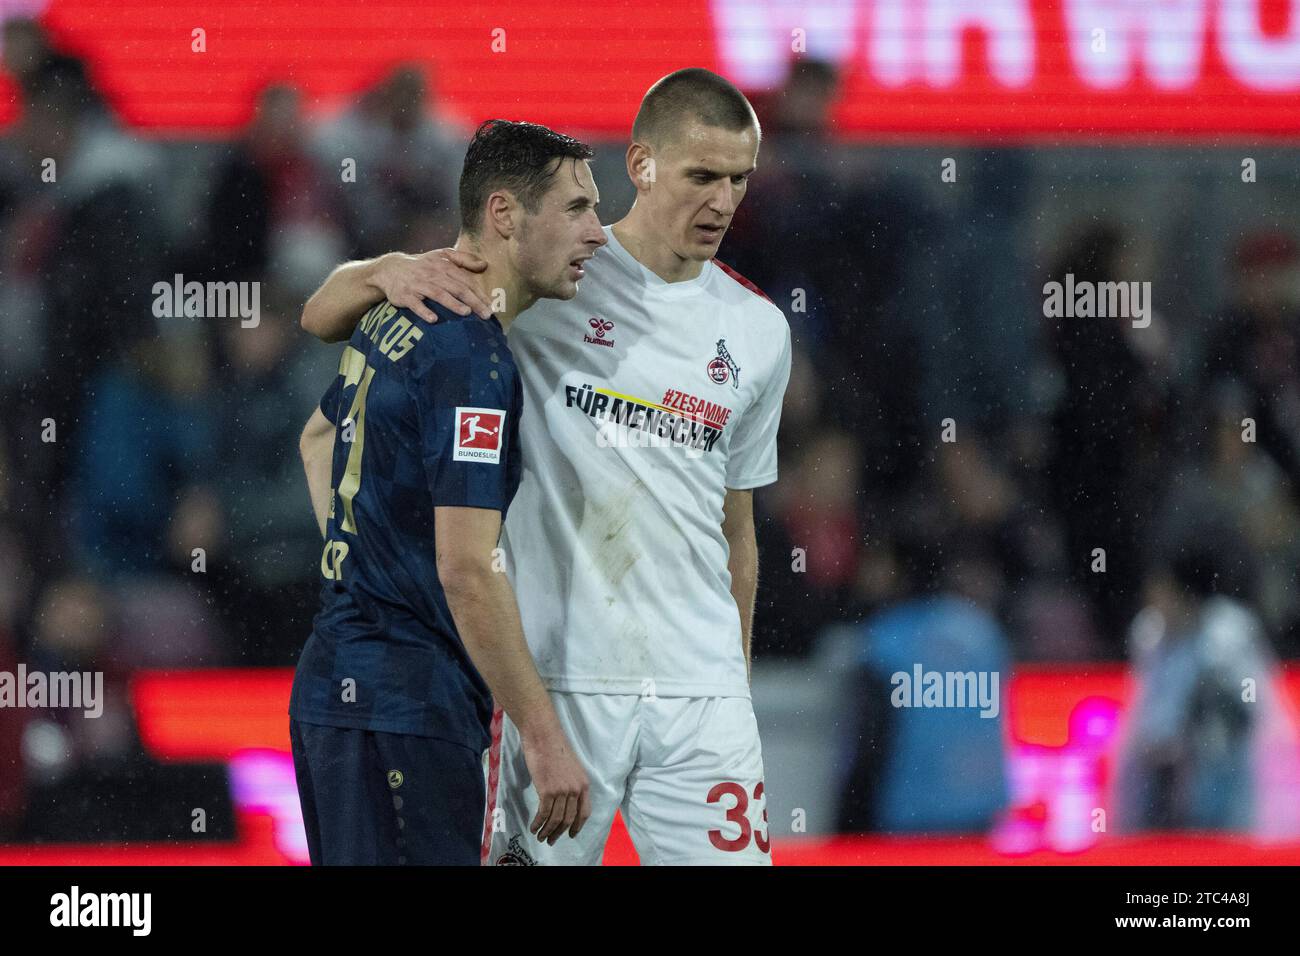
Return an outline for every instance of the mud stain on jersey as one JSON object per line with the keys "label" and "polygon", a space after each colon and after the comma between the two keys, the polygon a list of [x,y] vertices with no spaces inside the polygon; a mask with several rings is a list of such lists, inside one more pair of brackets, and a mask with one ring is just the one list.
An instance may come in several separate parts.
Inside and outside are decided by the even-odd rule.
{"label": "mud stain on jersey", "polygon": [[[592,560],[602,572],[611,590],[618,588],[640,556],[629,539],[628,531],[634,508],[639,506],[637,499],[645,488],[640,479],[634,479],[631,485],[615,495],[601,500],[588,499],[588,505],[585,510],[580,535],[588,547]],[[612,606],[614,600],[611,594],[607,602]]]}
{"label": "mud stain on jersey", "polygon": [[[623,582],[641,556],[635,544],[635,532],[638,525],[633,519],[637,509],[644,509],[648,504],[644,482],[633,476],[627,483],[611,494],[587,494],[579,536],[582,548],[598,572],[604,584],[602,619],[608,624],[607,637],[620,648],[616,658],[619,672],[614,678],[623,681],[627,679],[626,671],[639,675],[648,667],[648,635],[645,624],[637,619],[637,611],[619,598]],[[594,663],[601,669],[610,661],[599,660]]]}

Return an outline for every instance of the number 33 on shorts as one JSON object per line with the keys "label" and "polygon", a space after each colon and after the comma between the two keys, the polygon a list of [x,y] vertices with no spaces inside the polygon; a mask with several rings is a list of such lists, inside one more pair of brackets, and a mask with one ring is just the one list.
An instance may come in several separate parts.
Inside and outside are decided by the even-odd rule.
{"label": "number 33 on shorts", "polygon": [[[761,780],[753,787],[752,794],[740,783],[731,781],[716,784],[708,793],[707,803],[723,808],[721,819],[725,824],[708,831],[708,837],[712,845],[719,850],[731,853],[739,853],[756,850],[763,854],[770,854],[767,813],[764,797],[764,785]],[[753,824],[750,819],[751,801],[756,809],[761,808],[761,823]]]}

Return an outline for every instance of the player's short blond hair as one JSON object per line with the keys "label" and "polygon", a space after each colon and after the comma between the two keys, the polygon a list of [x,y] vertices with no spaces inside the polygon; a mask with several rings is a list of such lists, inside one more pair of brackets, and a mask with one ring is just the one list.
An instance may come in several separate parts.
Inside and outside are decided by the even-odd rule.
{"label": "player's short blond hair", "polygon": [[725,78],[704,68],[684,68],[665,76],[652,85],[643,99],[632,129],[633,140],[656,148],[670,142],[690,119],[696,119],[706,125],[736,131],[752,128],[760,134],[760,124],[751,104],[742,92]]}

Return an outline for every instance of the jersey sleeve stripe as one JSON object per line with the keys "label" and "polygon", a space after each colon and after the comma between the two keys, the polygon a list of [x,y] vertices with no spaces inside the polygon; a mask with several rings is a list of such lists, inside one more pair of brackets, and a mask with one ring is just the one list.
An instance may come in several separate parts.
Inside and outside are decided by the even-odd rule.
{"label": "jersey sleeve stripe", "polygon": [[711,260],[726,274],[742,286],[756,295],[771,303],[772,301],[761,289],[752,282],[717,258]]}

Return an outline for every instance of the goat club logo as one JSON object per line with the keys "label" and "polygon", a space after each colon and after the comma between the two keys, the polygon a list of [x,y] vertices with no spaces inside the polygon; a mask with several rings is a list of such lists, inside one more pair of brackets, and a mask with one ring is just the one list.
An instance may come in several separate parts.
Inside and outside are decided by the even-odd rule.
{"label": "goat club logo", "polygon": [[584,335],[584,342],[609,347],[615,346],[612,338],[606,338],[607,333],[611,332],[614,326],[613,321],[594,316],[589,319],[588,323],[594,333],[594,337],[590,335]]}
{"label": "goat club logo", "polygon": [[720,385],[725,384],[730,380],[733,387],[738,389],[740,369],[731,356],[725,345],[725,339],[719,339],[717,343],[717,356],[710,360],[707,366],[707,374],[713,382]]}
{"label": "goat club logo", "polygon": [[499,409],[456,407],[457,440],[453,456],[453,461],[468,461],[499,464],[502,444],[505,412]]}

